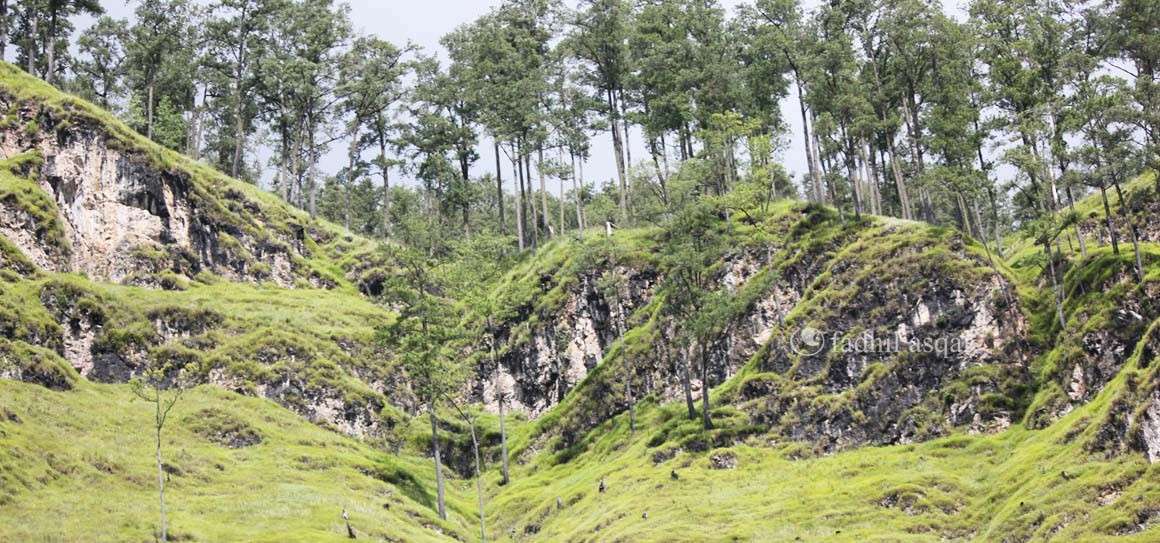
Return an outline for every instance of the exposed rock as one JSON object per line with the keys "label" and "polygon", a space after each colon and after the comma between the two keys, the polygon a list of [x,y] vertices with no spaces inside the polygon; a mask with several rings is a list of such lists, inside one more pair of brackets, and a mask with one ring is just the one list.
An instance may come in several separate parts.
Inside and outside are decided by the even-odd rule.
{"label": "exposed rock", "polygon": [[[226,190],[219,203],[208,200],[186,171],[162,166],[156,157],[115,144],[104,130],[83,119],[75,119],[67,128],[42,132],[33,138],[14,128],[0,132],[0,153],[8,157],[35,150],[44,160],[32,175],[59,210],[67,245],[59,246],[47,243],[38,234],[31,216],[7,202],[0,202],[0,232],[41,268],[53,271],[83,273],[94,279],[154,286],[157,282],[148,275],[169,272],[188,279],[205,269],[234,281],[270,281],[292,289],[299,278],[321,287],[327,283],[298,263],[305,253],[304,243],[292,232],[282,232],[261,215],[267,211],[238,190]],[[0,105],[19,111],[17,126],[37,117],[42,124],[56,125],[49,112],[20,107],[0,99]],[[284,220],[300,221],[287,214]]]}
{"label": "exposed rock", "polygon": [[1151,464],[1160,461],[1160,392],[1154,392],[1150,400],[1139,421],[1142,447]]}
{"label": "exposed rock", "polygon": [[737,458],[735,454],[729,451],[724,451],[722,452],[713,453],[710,457],[710,468],[718,470],[731,469],[735,469],[737,466]]}

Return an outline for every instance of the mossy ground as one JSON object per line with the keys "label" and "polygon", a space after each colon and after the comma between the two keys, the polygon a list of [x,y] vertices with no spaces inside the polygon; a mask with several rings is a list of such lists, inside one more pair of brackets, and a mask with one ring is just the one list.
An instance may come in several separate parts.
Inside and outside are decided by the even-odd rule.
{"label": "mossy ground", "polygon": [[[375,541],[450,541],[468,536],[475,509],[468,481],[449,480],[449,521],[440,521],[433,508],[435,490],[432,464],[427,460],[390,454],[367,444],[315,426],[273,403],[203,386],[183,395],[172,412],[163,437],[168,476],[166,494],[171,540],[301,542],[348,540],[340,514],[345,507],[360,537]],[[135,399],[127,386],[81,383],[74,391],[54,392],[38,386],[0,379],[0,537],[0,541],[152,541],[159,524],[152,404]],[[262,437],[260,443],[234,450],[206,436],[206,421],[220,421],[228,419],[223,431],[243,427]]]}

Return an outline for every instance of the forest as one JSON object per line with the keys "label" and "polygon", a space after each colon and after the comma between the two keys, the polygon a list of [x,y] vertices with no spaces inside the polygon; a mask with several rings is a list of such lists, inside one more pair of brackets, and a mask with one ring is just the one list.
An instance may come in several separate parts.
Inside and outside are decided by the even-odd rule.
{"label": "forest", "polygon": [[[440,39],[444,52],[423,50],[399,36],[360,35],[353,31],[348,6],[331,0],[142,0],[130,20],[108,18],[97,0],[0,2],[0,54],[9,46],[23,69],[118,113],[147,138],[277,193],[283,200],[369,236],[405,240],[416,232],[439,231],[431,240],[463,240],[488,235],[521,250],[572,230],[662,223],[702,195],[718,199],[723,214],[785,196],[836,206],[846,215],[874,214],[953,226],[1003,251],[1002,237],[1017,229],[1055,235],[1076,221],[1066,213],[1085,194],[1111,191],[1155,161],[1160,144],[1159,5],[1150,1],[972,1],[953,16],[938,2],[916,0],[842,1],[808,7],[794,0],[757,0],[727,11],[714,0],[656,0],[508,1]],[[790,125],[783,112],[797,110],[808,171],[795,180],[780,166]],[[582,171],[596,138],[611,138],[615,179],[586,179]],[[319,161],[332,150],[347,158],[337,172],[322,171]],[[80,16],[97,17],[82,33],[73,31]]]}

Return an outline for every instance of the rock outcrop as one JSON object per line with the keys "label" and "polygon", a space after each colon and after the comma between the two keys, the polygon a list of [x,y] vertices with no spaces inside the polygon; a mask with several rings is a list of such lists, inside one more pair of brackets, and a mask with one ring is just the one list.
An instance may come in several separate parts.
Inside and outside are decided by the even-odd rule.
{"label": "rock outcrop", "polygon": [[[305,216],[260,201],[261,197],[214,181],[214,174],[196,178],[189,168],[166,162],[184,159],[127,145],[96,121],[77,114],[66,118],[56,110],[25,102],[0,92],[0,105],[14,117],[0,133],[0,155],[3,159],[31,155],[38,157],[24,173],[54,202],[64,239],[48,239],[30,210],[14,199],[1,200],[0,233],[37,265],[48,271],[82,273],[96,280],[171,288],[206,271],[233,281],[258,282],[269,281],[293,289],[300,280],[317,287],[334,283],[307,264],[305,242],[309,230]],[[30,131],[19,128],[29,124],[59,129]]]}

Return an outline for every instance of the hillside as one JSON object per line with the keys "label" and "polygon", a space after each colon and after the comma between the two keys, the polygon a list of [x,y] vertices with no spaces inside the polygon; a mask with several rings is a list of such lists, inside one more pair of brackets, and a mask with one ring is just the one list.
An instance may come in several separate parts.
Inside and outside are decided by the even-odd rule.
{"label": "hillside", "polygon": [[[1160,368],[1160,242],[1153,224],[1142,230],[1143,279],[1134,277],[1135,257],[1126,243],[1118,256],[1099,238],[1099,208],[1090,199],[1079,204],[1090,239],[1086,260],[1073,251],[1052,257],[1062,282],[1064,325],[1058,323],[1045,263],[1030,240],[1017,239],[1004,259],[958,231],[883,217],[841,218],[833,208],[784,200],[743,221],[710,216],[707,285],[723,306],[702,351],[691,350],[669,283],[681,265],[671,250],[684,232],[659,226],[558,238],[512,259],[484,289],[498,314],[483,327],[497,342],[494,362],[480,340],[459,359],[471,375],[456,394],[480,417],[488,539],[504,541],[1155,541],[1160,520]],[[149,541],[157,529],[150,407],[133,399],[128,380],[164,361],[189,363],[202,382],[179,402],[165,434],[172,539],[194,541],[314,541],[346,539],[343,507],[362,538],[387,541],[472,540],[478,532],[468,428],[448,411],[438,422],[447,446],[449,520],[437,519],[430,435],[410,377],[376,331],[395,318],[395,301],[382,285],[397,272],[386,248],[286,205],[276,197],[146,141],[107,113],[0,63],[0,153],[0,540]],[[513,481],[500,485],[498,397],[505,396]],[[1158,200],[1147,174],[1127,188],[1128,206],[1148,216]],[[708,390],[714,429],[687,418],[681,378],[691,368],[690,396],[699,409]],[[891,339],[940,349],[849,349],[862,338]],[[823,332],[821,348],[800,349],[806,328]],[[486,319],[478,307],[461,313],[470,330]],[[627,383],[634,392],[632,430]]]}

